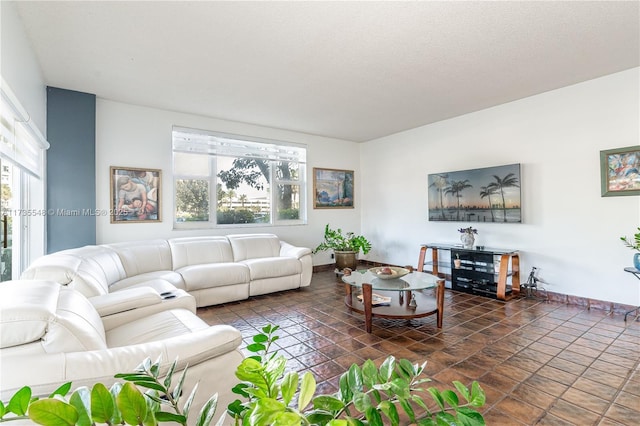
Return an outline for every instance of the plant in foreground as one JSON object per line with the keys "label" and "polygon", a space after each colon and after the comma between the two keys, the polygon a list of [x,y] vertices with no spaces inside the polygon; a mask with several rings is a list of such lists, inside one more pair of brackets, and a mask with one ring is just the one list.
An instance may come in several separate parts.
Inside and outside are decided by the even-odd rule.
{"label": "plant in foreground", "polygon": [[[160,360],[153,363],[147,358],[131,373],[119,374],[114,377],[125,380],[124,384],[117,382],[109,389],[102,383],[95,384],[92,388],[80,387],[70,395],[71,381],[63,385],[46,398],[33,398],[31,388],[26,386],[17,391],[6,405],[0,401],[0,422],[24,419],[29,419],[36,423],[49,426],[67,426],[77,425],[88,426],[98,423],[111,425],[120,424],[153,426],[161,422],[175,422],[186,426],[191,405],[197,389],[197,384],[184,403],[181,403],[182,389],[188,368],[184,369],[174,388],[170,389],[177,362],[175,360],[161,381],[160,376]],[[215,413],[217,402],[217,393],[207,401],[198,415],[196,426],[206,426],[210,424]],[[224,419],[224,415],[217,424],[221,425]],[[138,388],[147,388],[144,394]]]}
{"label": "plant in foreground", "polygon": [[[335,426],[400,424],[402,415],[406,417],[406,421],[420,426],[437,425],[455,425],[472,426],[485,424],[482,415],[471,407],[482,407],[485,402],[485,393],[475,380],[469,388],[459,382],[452,382],[460,396],[452,390],[440,391],[434,387],[422,388],[430,379],[421,377],[426,364],[418,365],[403,359],[397,360],[391,355],[378,367],[369,359],[361,366],[353,365],[339,379],[339,391],[334,394],[314,396],[317,382],[309,371],[300,377],[297,372],[286,372],[286,358],[276,352],[270,353],[271,344],[278,339],[276,326],[267,325],[246,349],[256,354],[245,359],[237,369],[236,375],[242,382],[233,388],[234,392],[246,398],[245,402],[237,400],[226,409],[236,420],[236,425],[326,425]],[[432,407],[428,406],[422,394],[429,394],[433,402]]]}

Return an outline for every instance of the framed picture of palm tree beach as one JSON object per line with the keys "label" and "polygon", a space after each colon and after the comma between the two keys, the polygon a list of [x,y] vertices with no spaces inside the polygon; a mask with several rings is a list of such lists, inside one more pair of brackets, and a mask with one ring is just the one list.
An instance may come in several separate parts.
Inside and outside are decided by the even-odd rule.
{"label": "framed picture of palm tree beach", "polygon": [[507,223],[521,223],[521,184],[520,163],[500,166],[466,170],[428,174],[428,213],[430,221],[484,222]]}

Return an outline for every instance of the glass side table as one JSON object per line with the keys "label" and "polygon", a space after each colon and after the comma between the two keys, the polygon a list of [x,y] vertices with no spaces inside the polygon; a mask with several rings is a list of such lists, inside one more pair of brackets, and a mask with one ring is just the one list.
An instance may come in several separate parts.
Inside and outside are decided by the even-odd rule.
{"label": "glass side table", "polygon": [[[367,333],[371,333],[372,327],[372,318],[376,317],[392,319],[409,319],[425,317],[431,315],[437,315],[437,327],[442,328],[444,297],[444,279],[427,273],[415,271],[398,279],[385,280],[378,278],[367,270],[351,272],[342,276],[342,280],[345,284],[345,304],[350,310],[363,314],[365,318],[365,329]],[[373,300],[373,290],[381,296],[388,298],[385,305],[378,305]],[[422,292],[422,290],[435,288],[435,297]],[[361,301],[352,289],[361,290]]]}

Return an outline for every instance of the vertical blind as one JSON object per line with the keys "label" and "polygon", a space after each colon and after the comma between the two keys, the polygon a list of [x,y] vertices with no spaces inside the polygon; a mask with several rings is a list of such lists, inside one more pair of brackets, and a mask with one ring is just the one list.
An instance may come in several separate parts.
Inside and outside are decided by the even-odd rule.
{"label": "vertical blind", "polygon": [[44,167],[44,151],[49,148],[49,144],[30,118],[6,82],[2,78],[0,89],[0,155],[25,171],[41,179]]}

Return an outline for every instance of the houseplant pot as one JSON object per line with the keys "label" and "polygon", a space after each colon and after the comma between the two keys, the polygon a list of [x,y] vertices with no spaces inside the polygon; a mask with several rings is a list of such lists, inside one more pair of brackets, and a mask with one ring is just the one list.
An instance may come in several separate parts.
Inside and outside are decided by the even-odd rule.
{"label": "houseplant pot", "polygon": [[357,266],[358,256],[359,253],[367,254],[371,249],[371,244],[364,236],[357,236],[352,232],[343,233],[340,228],[333,230],[328,223],[325,227],[324,237],[324,241],[313,250],[314,254],[321,251],[328,250],[333,250],[335,256],[336,266],[337,270],[342,270],[348,268],[355,270]]}
{"label": "houseplant pot", "polygon": [[349,268],[353,270],[357,269],[357,263],[358,261],[357,256],[357,252],[353,251],[346,251],[334,250],[335,259],[336,265],[337,270],[344,270],[344,268]]}
{"label": "houseplant pot", "polygon": [[633,240],[629,239],[626,237],[620,237],[620,238],[626,246],[638,252],[634,253],[633,261],[633,265],[636,269],[640,270],[640,227],[637,228],[639,232],[634,234]]}

